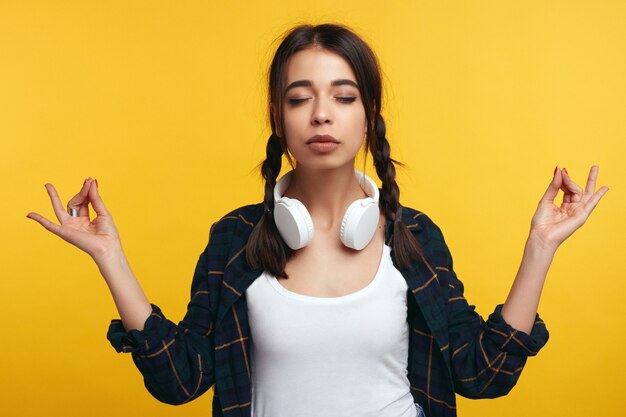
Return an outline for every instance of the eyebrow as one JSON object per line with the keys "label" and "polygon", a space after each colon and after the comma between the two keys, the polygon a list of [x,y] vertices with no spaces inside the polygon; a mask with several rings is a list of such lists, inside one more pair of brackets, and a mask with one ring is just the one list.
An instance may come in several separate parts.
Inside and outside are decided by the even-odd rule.
{"label": "eyebrow", "polygon": [[[285,93],[293,88],[300,87],[312,87],[314,83],[310,80],[299,80],[291,83],[285,88]],[[354,81],[347,79],[338,79],[331,82],[331,86],[336,86],[347,85],[352,86],[358,89],[360,88]]]}

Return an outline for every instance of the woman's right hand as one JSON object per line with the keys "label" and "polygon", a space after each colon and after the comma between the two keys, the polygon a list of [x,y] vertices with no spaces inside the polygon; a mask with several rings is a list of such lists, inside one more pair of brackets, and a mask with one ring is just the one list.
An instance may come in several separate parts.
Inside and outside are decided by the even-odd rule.
{"label": "woman's right hand", "polygon": [[[36,221],[49,231],[89,254],[97,262],[108,254],[116,253],[117,250],[121,250],[121,244],[118,232],[111,216],[99,195],[97,181],[92,179],[88,178],[79,192],[67,204],[68,210],[64,207],[53,185],[49,183],[45,184],[46,189],[50,197],[55,214],[60,224],[57,224],[34,212],[28,213],[27,217]],[[68,212],[70,207],[78,210],[78,217],[72,217]],[[96,214],[94,219],[90,221],[89,204],[91,204]]]}

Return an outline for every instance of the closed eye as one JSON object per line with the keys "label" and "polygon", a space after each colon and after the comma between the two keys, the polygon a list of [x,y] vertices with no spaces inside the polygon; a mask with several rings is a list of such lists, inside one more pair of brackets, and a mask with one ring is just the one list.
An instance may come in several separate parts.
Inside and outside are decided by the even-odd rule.
{"label": "closed eye", "polygon": [[288,98],[288,103],[292,105],[296,105],[304,102],[309,99],[307,98],[290,98],[289,100]]}
{"label": "closed eye", "polygon": [[355,102],[357,97],[353,97],[355,96],[351,97],[336,97],[337,100],[343,102],[347,103],[351,103]]}

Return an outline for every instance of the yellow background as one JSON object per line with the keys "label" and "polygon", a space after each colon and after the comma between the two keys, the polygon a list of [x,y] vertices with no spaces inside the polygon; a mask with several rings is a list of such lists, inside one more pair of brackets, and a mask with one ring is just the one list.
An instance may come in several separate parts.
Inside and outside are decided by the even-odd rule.
{"label": "yellow background", "polygon": [[531,359],[511,395],[492,401],[458,400],[460,416],[619,416],[626,405],[624,390],[625,295],[626,290],[624,196],[626,181],[626,4],[622,1],[314,1],[217,2],[213,1],[0,1],[0,97],[2,270],[0,312],[3,322],[0,404],[6,416],[210,416],[211,393],[181,408],[164,405],[150,397],[129,356],[115,353],[104,336],[116,309],[92,259],[25,217],[30,210],[54,218],[43,183],[54,183],[65,204],[88,175],[99,179],[101,195],[116,219],[130,263],[149,297],[175,322],[183,317],[195,261],[206,243],[210,224],[238,205],[260,201],[262,186],[255,166],[263,159],[266,138],[265,73],[275,37],[296,23],[334,21],[350,25],[367,39],[380,56],[386,81],[386,117],[394,156],[408,165],[399,174],[403,203],[426,212],[444,231],[469,299],[485,317],[505,298],[518,266],[532,214],[558,163],[583,185],[590,165],[601,165],[599,184],[612,187],[584,227],[560,248],[550,271],[540,307],[552,337],[538,357]]}

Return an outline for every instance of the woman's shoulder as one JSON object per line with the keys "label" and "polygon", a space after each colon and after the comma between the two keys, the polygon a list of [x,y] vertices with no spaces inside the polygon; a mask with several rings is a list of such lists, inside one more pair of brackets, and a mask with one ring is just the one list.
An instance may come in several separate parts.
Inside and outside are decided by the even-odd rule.
{"label": "woman's shoulder", "polygon": [[423,232],[428,232],[438,228],[434,221],[425,213],[417,209],[403,206],[402,209],[402,222],[406,225],[409,230]]}
{"label": "woman's shoulder", "polygon": [[212,259],[218,264],[226,259],[230,259],[234,253],[238,253],[245,246],[252,231],[260,219],[263,213],[263,204],[252,204],[243,206],[229,212],[213,223],[210,229],[208,241],[205,251],[207,256]]}
{"label": "woman's shoulder", "polygon": [[258,204],[253,204],[242,206],[231,211],[224,215],[211,226],[211,234],[217,231],[220,232],[231,232],[239,230],[250,233],[261,218],[263,213],[263,203],[256,203]]}
{"label": "woman's shoulder", "polygon": [[403,214],[402,212],[403,222],[410,231],[411,231],[422,247],[427,246],[447,250],[443,234],[440,228],[432,219],[429,215],[419,210],[408,207],[403,207]]}
{"label": "woman's shoulder", "polygon": [[242,206],[233,210],[226,214],[217,221],[217,223],[224,222],[241,222],[249,226],[253,226],[256,225],[262,216],[263,212],[263,203],[256,203],[258,204],[253,204]]}

